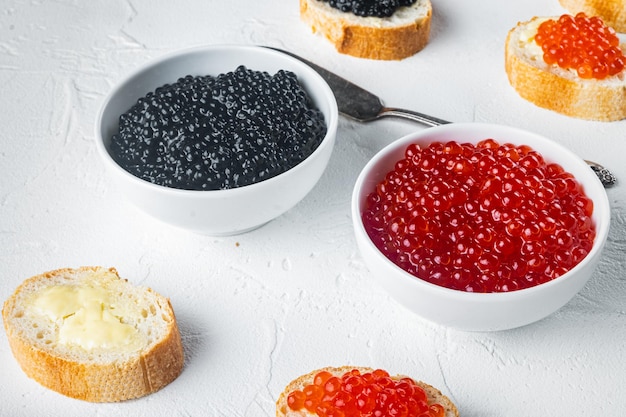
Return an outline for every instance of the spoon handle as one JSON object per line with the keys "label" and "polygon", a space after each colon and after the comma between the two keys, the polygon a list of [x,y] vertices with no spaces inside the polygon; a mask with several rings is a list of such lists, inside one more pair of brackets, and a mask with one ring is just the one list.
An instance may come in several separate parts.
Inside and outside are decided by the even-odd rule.
{"label": "spoon handle", "polygon": [[397,108],[389,107],[383,107],[379,113],[378,112],[378,117],[398,117],[408,119],[422,124],[431,127],[447,124],[451,123],[451,122],[431,116],[421,113],[409,110]]}

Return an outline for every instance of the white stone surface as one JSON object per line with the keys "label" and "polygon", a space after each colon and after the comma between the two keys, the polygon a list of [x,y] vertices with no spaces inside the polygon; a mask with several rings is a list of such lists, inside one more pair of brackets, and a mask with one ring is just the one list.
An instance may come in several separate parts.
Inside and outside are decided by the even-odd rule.
{"label": "white stone surface", "polygon": [[[3,0],[0,13],[0,300],[6,299],[23,279],[50,269],[87,265],[114,266],[133,283],[148,285],[170,297],[180,323],[187,356],[184,371],[175,382],[149,397],[118,404],[92,404],[67,398],[43,388],[23,374],[11,354],[4,332],[0,332],[0,416],[203,416],[246,417],[274,416],[274,401],[286,383],[298,375],[322,366],[349,364],[379,367],[425,380],[452,397],[464,417],[571,416],[623,416],[626,409],[626,237],[626,122],[600,123],[571,119],[536,107],[522,100],[509,86],[504,72],[503,47],[507,29],[535,15],[556,15],[565,12],[556,1],[527,0],[523,2],[435,0],[431,43],[421,53],[400,62],[377,62],[339,55],[326,40],[314,34],[299,20],[297,0],[200,1],[130,0],[51,1]],[[327,172],[311,194],[284,216],[251,233],[229,238],[213,238],[180,231],[154,221],[120,199],[95,152],[93,125],[101,100],[118,80],[138,65],[177,48],[221,43],[270,45],[291,50],[342,75],[380,95],[388,105],[409,108],[453,121],[486,121],[527,128],[561,142],[586,159],[600,162],[615,172],[621,182],[607,191],[612,205],[612,228],[601,265],[584,290],[557,313],[538,323],[520,329],[495,333],[465,333],[423,322],[400,307],[374,285],[354,243],[350,215],[350,194],[361,167],[382,145],[422,127],[399,119],[360,124],[341,118],[336,149]]]}

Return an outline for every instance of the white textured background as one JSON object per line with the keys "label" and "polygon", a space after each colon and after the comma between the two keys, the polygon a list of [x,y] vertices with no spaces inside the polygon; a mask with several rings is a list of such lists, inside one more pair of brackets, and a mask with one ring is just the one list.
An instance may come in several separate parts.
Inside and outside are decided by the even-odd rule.
{"label": "white textured background", "polygon": [[[131,282],[148,285],[170,298],[180,322],[187,357],[184,372],[175,382],[153,395],[126,403],[97,405],[69,399],[41,387],[22,373],[9,350],[4,332],[0,332],[0,416],[188,416],[261,417],[274,415],[274,401],[286,383],[300,374],[322,366],[350,364],[385,368],[394,373],[405,373],[437,386],[456,402],[463,417],[540,416],[624,416],[626,412],[626,206],[626,122],[596,123],[567,118],[524,102],[508,85],[502,64],[505,33],[521,19],[564,13],[557,0],[527,0],[523,2],[435,0],[431,42],[420,54],[400,62],[377,62],[338,55],[327,41],[313,34],[299,19],[296,0],[193,0],[177,2],[162,0],[2,0],[0,14],[0,300],[6,299],[23,279],[51,269],[89,265],[115,266]],[[115,83],[134,68],[152,58],[181,47],[222,43],[271,45],[294,51],[381,95],[386,104],[416,110],[453,121],[496,122],[530,129],[559,141],[584,158],[604,163],[622,180],[608,192],[612,207],[612,229],[600,267],[582,292],[557,313],[534,325],[499,333],[465,333],[422,322],[383,294],[373,283],[354,244],[350,216],[350,196],[355,179],[368,158],[388,142],[422,127],[394,119],[363,125],[341,119],[336,148],[327,171],[315,189],[297,207],[259,230],[233,238],[210,238],[176,230],[150,219],[120,199],[95,152],[93,126],[100,103]]]}

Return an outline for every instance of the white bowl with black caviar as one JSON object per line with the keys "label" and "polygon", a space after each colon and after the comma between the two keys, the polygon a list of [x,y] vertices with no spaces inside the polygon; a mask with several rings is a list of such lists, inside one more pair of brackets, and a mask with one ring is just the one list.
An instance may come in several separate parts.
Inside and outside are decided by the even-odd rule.
{"label": "white bowl with black caviar", "polygon": [[604,187],[585,161],[558,143],[531,132],[504,126],[476,123],[457,123],[425,129],[396,140],[376,154],[364,167],[355,184],[352,199],[352,215],[357,244],[374,280],[402,305],[428,321],[465,331],[499,331],[527,325],[547,317],[569,302],[585,285],[594,273],[607,238],[610,222],[610,207]]}
{"label": "white bowl with black caviar", "polygon": [[153,60],[126,77],[107,96],[98,115],[96,126],[97,147],[121,194],[146,213],[166,223],[199,233],[218,236],[239,234],[259,227],[294,207],[317,183],[326,168],[334,146],[338,119],[338,112],[334,95],[326,83],[313,69],[296,59],[273,49],[254,46],[216,45],[181,50]]}

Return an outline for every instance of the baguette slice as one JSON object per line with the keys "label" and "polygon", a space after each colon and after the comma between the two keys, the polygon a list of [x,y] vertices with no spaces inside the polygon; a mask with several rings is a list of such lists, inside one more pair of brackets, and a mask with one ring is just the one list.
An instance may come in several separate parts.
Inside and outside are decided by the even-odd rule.
{"label": "baguette slice", "polygon": [[560,4],[572,14],[583,12],[590,16],[599,16],[608,26],[612,27],[619,32],[626,32],[626,0],[559,0]]}
{"label": "baguette slice", "polygon": [[[340,377],[344,374],[354,369],[360,370],[361,374],[375,371],[374,369],[366,367],[343,366],[341,367],[328,367],[316,370],[300,376],[288,384],[281,393],[276,403],[276,417],[317,417],[316,415],[304,410],[294,411],[289,408],[287,402],[288,395],[295,390],[301,390],[307,385],[312,383],[316,374],[322,371],[327,371],[335,376]],[[459,413],[454,403],[437,389],[430,385],[420,381],[414,381],[426,392],[428,399],[430,405],[436,403],[443,406],[445,410],[445,417],[458,417]],[[396,375],[391,378],[397,380],[407,377],[403,375]]]}
{"label": "baguette slice", "polygon": [[2,314],[7,337],[14,356],[26,375],[48,388],[70,397],[93,402],[116,402],[139,397],[155,392],[175,379],[182,371],[184,360],[183,348],[177,323],[169,300],[147,288],[134,286],[120,278],[116,270],[99,267],[83,267],[75,269],[60,269],[32,277],[23,282],[4,304]]}
{"label": "baguette slice", "polygon": [[390,17],[365,17],[357,16],[350,12],[343,12],[328,5],[328,3],[320,0],[300,0],[300,15],[302,20],[309,25],[314,33],[319,32],[331,42],[340,53],[362,58],[381,60],[400,60],[413,55],[424,48],[429,40],[432,15],[432,8],[430,0],[418,0],[413,5],[401,7]]}
{"label": "baguette slice", "polygon": [[616,121],[626,118],[626,70],[602,80],[580,78],[575,71],[566,70],[554,65],[547,65],[543,59],[541,49],[534,40],[534,36],[540,23],[548,18],[557,19],[559,17],[535,17],[528,21],[519,23],[508,32],[505,45],[505,69],[510,83],[520,96],[538,106],[569,116],[582,119],[600,121]]}

